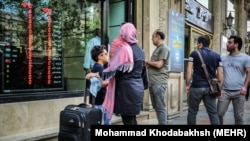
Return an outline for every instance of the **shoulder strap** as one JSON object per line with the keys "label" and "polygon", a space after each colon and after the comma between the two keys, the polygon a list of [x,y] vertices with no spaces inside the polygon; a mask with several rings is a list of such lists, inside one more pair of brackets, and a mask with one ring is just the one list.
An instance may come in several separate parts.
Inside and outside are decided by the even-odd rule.
{"label": "shoulder strap", "polygon": [[197,52],[202,63],[202,67],[205,73],[207,79],[211,87],[211,80],[208,73],[206,66],[206,64],[204,62],[203,58],[200,53],[199,50],[196,50],[196,52]]}

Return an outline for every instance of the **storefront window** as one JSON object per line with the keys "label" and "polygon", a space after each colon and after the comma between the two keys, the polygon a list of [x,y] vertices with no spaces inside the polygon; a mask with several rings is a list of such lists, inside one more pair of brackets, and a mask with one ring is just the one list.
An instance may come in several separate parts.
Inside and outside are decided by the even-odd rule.
{"label": "storefront window", "polygon": [[22,0],[11,0],[13,1],[0,0],[0,14],[1,18],[0,23],[0,28],[2,32],[0,34],[0,87],[0,94],[10,93],[52,91],[69,91],[84,90],[85,84],[85,75],[83,69],[83,64],[86,42],[93,36],[92,31],[96,28],[101,28],[101,3],[97,0]]}

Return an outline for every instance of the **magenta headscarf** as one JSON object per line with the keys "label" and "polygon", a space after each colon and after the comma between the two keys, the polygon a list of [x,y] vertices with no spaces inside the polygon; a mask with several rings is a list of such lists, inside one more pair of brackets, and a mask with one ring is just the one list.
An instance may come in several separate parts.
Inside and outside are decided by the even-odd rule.
{"label": "magenta headscarf", "polygon": [[137,31],[133,24],[129,23],[125,23],[127,24],[123,24],[120,30],[120,35],[123,40],[130,44],[136,43],[138,42],[137,37],[137,33],[136,33]]}
{"label": "magenta headscarf", "polygon": [[[111,45],[111,50],[114,54],[113,55],[110,59],[108,66],[103,72],[105,72],[103,74],[110,72],[119,71],[128,72],[132,71],[134,63],[133,58],[133,52],[131,48],[130,44],[138,42],[136,33],[136,29],[133,24],[129,23],[124,23],[126,24],[123,24],[120,30],[120,35],[116,38],[113,41]],[[108,76],[106,77],[110,77],[109,83],[107,89],[105,98],[102,106],[107,114],[107,118],[110,119],[112,118],[113,110],[114,110],[115,90],[115,74],[111,76],[113,77]]]}

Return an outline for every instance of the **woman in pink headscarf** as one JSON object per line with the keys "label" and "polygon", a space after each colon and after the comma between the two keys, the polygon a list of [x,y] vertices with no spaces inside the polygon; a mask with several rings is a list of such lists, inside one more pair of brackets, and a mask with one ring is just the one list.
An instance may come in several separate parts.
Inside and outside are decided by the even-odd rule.
{"label": "woman in pink headscarf", "polygon": [[139,47],[137,37],[136,29],[132,23],[126,23],[121,26],[120,35],[112,42],[111,47],[111,52],[114,52],[109,62],[108,66],[101,74],[97,73],[90,73],[86,75],[86,79],[90,79],[91,76],[100,77],[103,79],[109,79],[109,84],[107,88],[107,91],[103,106],[107,114],[107,117],[111,119],[113,112],[120,114],[124,125],[137,125],[136,115],[140,113],[141,107],[143,102],[144,92],[144,87],[141,75],[143,66],[145,61],[144,51]]}

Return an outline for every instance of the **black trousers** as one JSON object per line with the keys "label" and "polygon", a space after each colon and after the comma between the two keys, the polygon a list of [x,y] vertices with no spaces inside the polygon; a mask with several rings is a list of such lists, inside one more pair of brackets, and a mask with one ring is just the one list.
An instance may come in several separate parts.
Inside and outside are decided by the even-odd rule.
{"label": "black trousers", "polygon": [[124,125],[137,125],[136,115],[121,115],[122,121]]}

